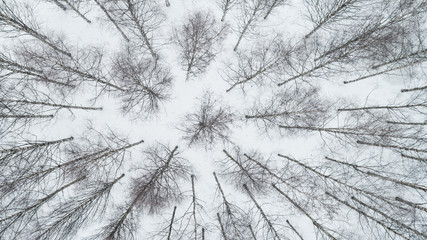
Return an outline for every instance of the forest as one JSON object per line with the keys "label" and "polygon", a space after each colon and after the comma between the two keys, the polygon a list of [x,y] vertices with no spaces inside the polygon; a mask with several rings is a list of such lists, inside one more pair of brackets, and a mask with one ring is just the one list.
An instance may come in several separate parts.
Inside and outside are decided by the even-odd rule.
{"label": "forest", "polygon": [[0,0],[0,239],[11,240],[29,239],[136,240],[310,240],[427,239],[427,0]]}

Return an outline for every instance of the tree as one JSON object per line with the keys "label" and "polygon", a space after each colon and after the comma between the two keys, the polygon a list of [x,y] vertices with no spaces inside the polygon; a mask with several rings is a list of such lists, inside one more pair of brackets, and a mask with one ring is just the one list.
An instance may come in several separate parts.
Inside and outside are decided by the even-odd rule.
{"label": "tree", "polygon": [[[244,184],[248,188],[253,191],[260,192],[267,192],[268,190],[267,186],[270,178],[271,178],[264,169],[257,167],[256,163],[247,159],[247,158],[242,156],[241,150],[238,146],[233,149],[234,155],[230,154],[227,150],[222,150],[227,157],[221,161],[221,165],[224,170],[220,174],[227,178],[227,180],[240,190]],[[251,152],[253,153],[247,153],[253,158],[259,158],[259,152]]]}
{"label": "tree", "polygon": [[[308,38],[315,33],[320,29],[326,29],[336,27],[332,24],[339,24],[347,20],[360,18],[360,10],[363,9],[363,5],[368,2],[364,0],[336,0],[330,1],[320,0],[322,1],[314,0],[305,0],[305,4],[309,13],[310,20],[314,23],[314,27],[304,38]],[[370,3],[372,4],[372,0]]]}
{"label": "tree", "polygon": [[320,70],[324,70],[323,75],[330,76],[337,73],[347,72],[351,69],[360,65],[360,69],[356,67],[356,74],[366,70],[366,61],[369,60],[371,66],[388,58],[396,54],[396,48],[399,52],[403,49],[407,52],[412,50],[413,46],[419,45],[422,41],[419,37],[419,33],[422,32],[417,22],[421,21],[422,13],[426,11],[425,4],[422,0],[412,4],[406,5],[400,3],[385,6],[378,2],[373,2],[374,6],[378,4],[378,9],[382,9],[380,13],[366,11],[369,15],[354,23],[355,27],[350,31],[343,27],[342,32],[338,31],[333,39],[321,44],[310,50],[311,55],[316,55],[312,61],[306,62],[294,63],[300,69],[289,78],[277,84],[281,86],[296,79],[318,75]]}
{"label": "tree", "polygon": [[326,192],[326,194],[334,199],[338,202],[344,205],[360,214],[362,216],[374,222],[379,225],[385,229],[385,231],[388,231],[404,239],[408,240],[410,239],[406,237],[392,228],[388,226],[381,221],[370,215],[359,209],[354,206],[350,205],[349,203],[345,201],[340,199],[332,194],[328,192]]}
{"label": "tree", "polygon": [[153,46],[153,34],[161,25],[164,22],[165,18],[158,5],[155,1],[135,0],[103,0],[105,7],[111,16],[120,28],[124,29],[139,41],[134,42],[135,46],[143,47],[148,50],[154,59],[159,58]]}
{"label": "tree", "polygon": [[239,35],[238,40],[235,46],[234,47],[234,51],[236,51],[242,39],[248,35],[249,33],[253,32],[258,22],[264,13],[264,12],[267,7],[266,2],[263,0],[249,0],[243,2],[243,7],[242,7],[240,15],[238,19],[238,33]]}
{"label": "tree", "polygon": [[78,230],[82,228],[86,222],[96,217],[103,216],[105,212],[112,188],[118,181],[124,177],[124,173],[120,177],[110,182],[94,182],[86,186],[84,190],[74,195],[66,201],[55,205],[50,213],[41,219],[42,226],[31,233],[34,239],[67,239],[75,236]]}
{"label": "tree", "polygon": [[223,13],[222,17],[221,18],[221,22],[223,22],[224,21],[226,16],[230,9],[239,4],[240,2],[240,0],[219,0],[218,3],[218,4],[221,9]]}
{"label": "tree", "polygon": [[17,201],[12,204],[18,207],[18,211],[10,207],[10,209],[2,210],[6,213],[13,212],[9,215],[5,215],[6,217],[0,219],[0,236],[3,237],[14,239],[18,237],[23,237],[21,232],[32,231],[27,228],[36,226],[35,222],[39,220],[39,215],[43,206],[45,205],[57,196],[59,193],[72,186],[79,183],[85,179],[85,177],[81,177],[67,184],[48,194],[44,197],[36,200],[31,200],[28,204],[28,199]]}
{"label": "tree", "polygon": [[203,96],[199,100],[200,104],[194,113],[190,113],[185,115],[182,125],[178,129],[183,132],[183,139],[188,141],[188,145],[199,144],[207,148],[213,147],[213,146],[219,139],[223,142],[230,142],[230,137],[231,127],[234,121],[234,115],[229,107],[219,106],[220,102],[214,98],[211,92],[205,92]]}
{"label": "tree", "polygon": [[[13,59],[5,53],[0,53],[0,65],[2,73],[1,79],[6,82],[14,82],[10,85],[19,85],[21,81],[26,83],[26,87],[34,88],[34,84],[30,84],[31,81],[39,82],[43,83],[47,85],[54,85],[61,89],[65,87],[69,90],[75,87],[72,82],[64,82],[49,78],[43,71],[43,69],[36,69],[28,65],[25,60],[18,62],[17,59]],[[64,79],[59,79],[60,80]]]}
{"label": "tree", "polygon": [[95,2],[101,9],[104,13],[108,19],[114,26],[119,32],[122,36],[127,42],[130,42],[130,40],[124,32],[119,25],[116,20],[114,20],[112,16],[111,16],[109,12],[102,3],[98,0],[94,0]]}
{"label": "tree", "polygon": [[244,183],[243,187],[245,191],[246,191],[257,210],[260,214],[264,223],[263,230],[264,228],[266,232],[264,236],[265,238],[270,239],[279,240],[283,238],[274,225],[273,221],[272,221],[262,208],[261,206],[247,186]]}
{"label": "tree", "polygon": [[108,224],[101,229],[92,237],[96,238],[115,239],[134,239],[134,234],[136,230],[136,222],[144,209],[151,213],[157,212],[161,209],[173,202],[181,200],[182,196],[179,183],[181,179],[185,179],[188,177],[190,170],[185,160],[179,156],[178,148],[177,146],[172,149],[162,144],[157,144],[144,151],[147,162],[145,166],[140,169],[142,173],[139,177],[132,179],[129,195],[131,200],[127,202],[115,210],[114,216],[111,217]]}
{"label": "tree", "polygon": [[243,209],[232,203],[227,199],[215,172],[213,173],[220,195],[221,203],[218,208],[220,211],[217,215],[217,219],[220,225],[220,227],[224,240],[231,239],[248,239],[250,236],[249,228],[247,226],[251,224],[251,220],[250,215],[243,210]]}
{"label": "tree", "polygon": [[147,118],[158,112],[161,103],[169,98],[169,93],[172,86],[172,77],[169,70],[158,61],[146,57],[131,46],[128,46],[114,57],[111,74],[112,77],[117,83],[123,91],[120,91],[118,95],[122,98],[122,110],[124,114],[132,113],[137,117],[142,117]]}
{"label": "tree", "polygon": [[[43,152],[34,159],[35,163],[23,164],[17,164],[13,161],[8,165],[3,168],[6,169],[0,179],[0,197],[18,196],[18,198],[27,198],[38,191],[29,191],[37,188],[40,191],[54,186],[69,178],[74,179],[78,178],[82,176],[86,176],[88,180],[107,181],[116,176],[122,165],[128,151],[128,149],[143,143],[143,140],[128,145],[126,140],[120,137],[113,132],[102,136],[92,130],[88,131],[89,136],[82,136],[77,143],[70,142],[60,153],[66,153],[66,159],[57,158],[54,154],[54,158],[48,157],[55,152]],[[41,154],[47,154],[45,157]],[[45,159],[49,161],[42,161]]]}
{"label": "tree", "polygon": [[268,19],[267,18],[271,13],[272,11],[278,7],[285,5],[287,2],[287,0],[267,0],[266,7],[266,13],[264,17],[264,19]]}
{"label": "tree", "polygon": [[290,67],[288,59],[293,51],[293,49],[284,42],[281,35],[276,35],[272,38],[265,41],[258,41],[253,45],[249,51],[237,51],[237,64],[228,64],[224,79],[230,84],[230,87],[225,91],[230,92],[234,87],[239,86],[244,90],[244,87],[248,84],[257,85],[259,86],[265,84],[266,80],[275,81],[282,78],[283,73],[286,68]]}
{"label": "tree", "polygon": [[71,9],[72,10],[85,21],[90,24],[92,22],[78,9],[80,8],[79,5],[84,1],[82,0],[72,0],[74,1],[66,0],[49,0],[47,1],[52,1],[59,7],[65,11],[67,10],[63,3],[64,3],[70,7]]}
{"label": "tree", "polygon": [[272,97],[267,100],[259,100],[248,110],[245,116],[247,121],[254,121],[260,129],[266,132],[277,131],[277,125],[291,125],[296,124],[312,126],[321,126],[331,119],[331,115],[330,110],[332,105],[328,100],[322,99],[319,95],[319,90],[315,88],[306,89],[302,88],[292,89],[294,88],[287,88],[283,90],[275,92]]}
{"label": "tree", "polygon": [[175,30],[172,38],[180,48],[180,59],[181,65],[186,72],[186,77],[187,81],[191,77],[196,77],[200,74],[204,73],[211,62],[216,56],[220,42],[224,39],[227,27],[226,25],[218,26],[212,15],[208,13],[196,12],[189,16],[186,23]]}
{"label": "tree", "polygon": [[35,20],[30,6],[26,5],[22,5],[22,6],[13,0],[3,0],[0,4],[0,29],[4,32],[11,34],[16,34],[17,36],[24,35],[29,35],[37,39],[43,43],[50,47],[56,51],[65,55],[71,57],[71,55],[61,41],[55,40],[50,38],[40,31],[40,27]]}
{"label": "tree", "polygon": [[279,192],[282,195],[290,202],[291,202],[293,206],[306,215],[313,223],[313,225],[329,238],[333,240],[336,240],[336,238],[327,231],[324,226],[323,226],[316,221],[310,214],[294,201],[286,194],[276,186],[277,185],[272,184],[273,188]]}
{"label": "tree", "polygon": [[100,95],[104,90],[109,91],[125,91],[124,89],[116,85],[109,77],[105,71],[104,66],[104,53],[101,48],[91,47],[83,48],[79,49],[75,49],[75,53],[72,58],[59,54],[55,51],[53,51],[42,46],[32,45],[25,45],[16,50],[17,56],[24,61],[30,66],[35,69],[40,69],[48,79],[60,79],[65,82],[78,86],[83,82],[90,82],[95,83],[95,86],[100,86]]}

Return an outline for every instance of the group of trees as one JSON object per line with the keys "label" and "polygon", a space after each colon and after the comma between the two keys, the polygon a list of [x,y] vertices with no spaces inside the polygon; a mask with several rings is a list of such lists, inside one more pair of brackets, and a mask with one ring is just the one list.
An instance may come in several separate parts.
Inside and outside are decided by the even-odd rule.
{"label": "group of trees", "polygon": [[[102,224],[88,239],[139,239],[140,223],[146,214],[164,214],[165,220],[159,229],[152,232],[152,237],[162,239],[275,239],[308,239],[311,234],[291,217],[297,216],[312,224],[318,239],[427,239],[426,177],[427,151],[427,102],[425,74],[422,68],[427,57],[425,42],[427,7],[427,0],[304,0],[308,20],[313,24],[298,41],[280,33],[273,33],[265,37],[257,34],[261,24],[291,3],[285,0],[219,0],[217,4],[219,15],[206,11],[194,11],[166,35],[162,28],[168,27],[163,1],[147,0],[45,0],[93,25],[98,10],[98,19],[113,28],[122,40],[119,50],[112,52],[97,46],[79,46],[40,25],[31,6],[16,0],[1,0],[0,5],[0,37],[6,41],[0,54],[0,239],[73,239],[95,219],[102,219]],[[148,145],[136,161],[129,153],[144,144],[143,140],[131,142],[113,131],[99,132],[89,127],[84,135],[46,140],[32,138],[32,130],[66,111],[73,117],[83,111],[103,111],[101,98],[105,96],[119,99],[121,112],[134,118],[146,120],[160,112],[163,103],[172,98],[174,76],[161,48],[169,43],[176,49],[180,66],[187,80],[202,78],[223,48],[222,44],[233,30],[235,39],[233,61],[228,62],[221,75],[229,86],[224,94],[243,94],[245,105],[240,107],[222,100],[212,91],[205,91],[176,126],[184,143],[173,147],[160,143]],[[260,137],[265,134],[271,139],[320,135],[324,156],[312,155],[305,160],[286,155],[287,146],[282,146],[279,155],[242,145],[234,136],[235,127],[257,128]],[[335,84],[348,84],[374,78],[387,83],[380,77],[396,78],[395,74],[404,79],[404,86],[390,102],[359,104],[344,98],[333,98],[322,91],[324,79]],[[217,152],[216,170],[209,178],[215,190],[214,208],[207,208],[198,174],[181,152],[183,144]],[[164,4],[172,8],[178,5],[166,0]]]}

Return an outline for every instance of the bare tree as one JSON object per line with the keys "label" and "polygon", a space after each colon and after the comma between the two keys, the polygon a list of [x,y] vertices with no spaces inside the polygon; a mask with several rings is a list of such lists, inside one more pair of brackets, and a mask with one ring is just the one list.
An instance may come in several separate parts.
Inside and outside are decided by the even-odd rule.
{"label": "bare tree", "polygon": [[264,17],[264,19],[268,19],[267,18],[271,13],[272,11],[278,7],[283,6],[287,3],[287,0],[267,0],[266,7],[266,13]]}
{"label": "bare tree", "polygon": [[333,176],[332,174],[328,174],[322,173],[320,169],[316,169],[300,161],[285,155],[279,154],[277,155],[283,158],[298,165],[309,172],[314,173],[325,180],[326,188],[330,190],[335,189],[344,189],[344,193],[348,194],[348,190],[350,190],[350,193],[357,194],[361,194],[375,200],[376,201],[381,200],[379,201],[394,207],[401,209],[400,204],[395,203],[392,198],[387,197],[384,193],[383,194],[384,190],[383,186],[376,186],[371,183],[367,186],[357,186],[357,184],[360,184],[360,181],[355,184],[350,183],[349,181],[338,176]]}
{"label": "bare tree", "polygon": [[336,240],[336,238],[327,231],[325,227],[320,224],[306,211],[299,205],[294,201],[286,194],[276,186],[277,185],[272,184],[273,188],[275,188],[281,195],[285,196],[287,200],[291,202],[293,206],[306,215],[313,223],[313,225],[329,238],[333,240]]}
{"label": "bare tree", "polygon": [[210,226],[207,224],[204,217],[205,217],[207,213],[204,208],[203,202],[196,193],[196,183],[195,185],[196,176],[192,174],[191,177],[191,195],[188,196],[190,200],[188,205],[182,214],[175,213],[177,207],[174,207],[174,211],[172,215],[172,219],[165,221],[162,225],[162,229],[158,232],[154,233],[153,237],[157,237],[160,239],[193,239],[195,240],[200,239],[204,239],[205,233],[205,229]]}
{"label": "bare tree", "polygon": [[214,18],[210,13],[196,12],[189,16],[186,23],[174,31],[173,37],[172,38],[180,48],[180,59],[181,65],[186,72],[186,77],[187,81],[191,77],[196,77],[200,74],[204,73],[211,62],[215,57],[218,51],[219,44],[225,37],[227,27],[226,25],[218,26]]}
{"label": "bare tree", "polygon": [[[304,0],[309,13],[310,20],[315,24],[314,28],[304,37],[307,38],[322,28],[327,29],[330,25],[334,25],[331,27],[337,27],[333,24],[341,23],[349,19],[355,19],[360,18],[360,11],[367,2],[368,1],[362,0],[335,0],[331,1],[323,0]],[[372,2],[369,3],[372,4]]]}
{"label": "bare tree", "polygon": [[223,13],[221,18],[221,22],[223,22],[224,21],[227,14],[230,10],[232,8],[240,3],[240,0],[219,0],[218,3],[218,4],[221,9]]}
{"label": "bare tree", "polygon": [[[251,162],[255,163],[257,167],[271,176],[270,183],[283,184],[286,188],[285,192],[292,198],[295,203],[302,207],[308,212],[323,212],[325,209],[325,214],[332,216],[335,212],[335,206],[329,203],[322,192],[322,185],[316,181],[317,178],[307,171],[301,171],[288,165],[280,168],[269,166],[273,160],[271,159],[264,161],[254,158],[260,156],[251,156],[247,154],[243,155]],[[255,169],[255,166],[251,168]]]}
{"label": "bare tree", "polygon": [[148,50],[154,59],[159,58],[153,46],[153,34],[161,25],[165,19],[163,14],[156,1],[132,0],[103,0],[105,8],[107,9],[111,16],[120,28],[124,29],[137,39],[136,46],[144,47]]}
{"label": "bare tree", "polygon": [[64,46],[61,41],[55,40],[52,39],[40,31],[40,27],[35,20],[30,6],[18,4],[15,0],[3,0],[0,4],[0,29],[4,32],[11,34],[18,35],[29,35],[37,39],[43,43],[47,45],[53,49],[58,52],[66,55],[70,57],[71,55],[68,51]]}
{"label": "bare tree", "polygon": [[312,126],[321,126],[331,119],[331,111],[330,111],[332,104],[328,100],[322,99],[317,88],[304,89],[304,88],[287,88],[282,91],[277,92],[267,101],[258,100],[244,117],[249,121],[256,121],[257,126],[266,132],[275,131],[277,130],[277,125],[283,125],[281,124],[291,125],[296,124]]}
{"label": "bare tree", "polygon": [[78,230],[82,228],[86,222],[96,217],[104,215],[110,195],[110,193],[113,187],[120,179],[124,177],[124,173],[120,177],[111,182],[94,182],[86,186],[84,190],[77,193],[68,200],[60,203],[53,207],[53,209],[50,213],[40,220],[44,224],[37,229],[30,235],[36,239],[67,239],[75,236]]}
{"label": "bare tree", "polygon": [[0,99],[0,107],[4,107],[8,109],[12,112],[23,112],[40,113],[44,113],[53,111],[56,112],[61,109],[66,109],[70,111],[77,110],[102,110],[102,107],[97,107],[81,106],[75,105],[59,104],[50,102],[43,99],[36,101],[24,99]]}
{"label": "bare tree", "polygon": [[[242,152],[240,148],[235,147],[232,154],[225,150],[222,150],[226,156],[226,158],[220,162],[223,169],[221,175],[225,176],[229,182],[233,184],[236,187],[240,189],[242,188],[243,184],[253,191],[260,192],[268,192],[268,183],[271,178],[265,170],[266,169],[259,168],[256,163],[244,157]],[[257,152],[251,152],[246,155],[252,158],[260,158],[260,154]]]}
{"label": "bare tree", "polygon": [[236,205],[231,203],[227,198],[222,188],[217,176],[215,172],[213,173],[220,195],[221,203],[219,207],[221,209],[221,213],[217,213],[217,219],[220,224],[220,228],[224,239],[248,239],[250,235],[249,230],[247,227],[251,222],[250,215]]}
{"label": "bare tree", "polygon": [[250,51],[237,51],[237,64],[228,64],[224,79],[232,86],[225,91],[230,92],[234,87],[239,86],[244,90],[245,85],[249,84],[258,85],[263,85],[267,80],[272,81],[276,81],[281,80],[284,70],[290,66],[288,59],[294,50],[284,42],[281,35],[276,35],[272,38],[264,41],[258,41],[251,47]]}
{"label": "bare tree", "polygon": [[[80,137],[78,142],[70,142],[61,152],[66,153],[66,159],[50,158],[46,156],[48,160],[37,164],[13,164],[9,166],[0,179],[0,197],[15,196],[20,196],[26,198],[34,192],[28,190],[37,189],[41,191],[48,187],[59,184],[64,180],[68,178],[75,179],[86,175],[88,180],[101,180],[108,181],[116,176],[121,167],[129,149],[144,142],[141,141],[129,144],[113,132],[103,135],[97,133],[93,134],[92,131],[88,131],[89,136]],[[54,154],[49,152],[41,152],[44,154]],[[43,155],[37,157],[42,159]]]}
{"label": "bare tree", "polygon": [[19,86],[23,86],[20,88],[16,91],[21,93],[22,89],[29,89],[33,90],[37,89],[36,84],[43,84],[49,86],[55,86],[57,90],[65,89],[68,91],[72,90],[76,87],[75,82],[68,81],[68,79],[59,79],[55,77],[57,76],[52,76],[47,73],[43,72],[43,68],[36,69],[33,67],[40,67],[38,66],[31,66],[31,62],[27,62],[24,58],[20,61],[11,57],[5,53],[0,53],[0,71],[2,74],[0,78],[4,83],[4,85],[14,86],[14,90]]}
{"label": "bare tree", "polygon": [[182,197],[182,193],[179,186],[180,179],[184,179],[188,177],[190,170],[185,160],[179,157],[178,147],[171,149],[164,145],[160,144],[148,148],[145,152],[147,160],[147,164],[142,168],[143,172],[140,177],[132,179],[129,196],[130,200],[123,205],[116,209],[116,213],[110,219],[108,224],[101,229],[98,233],[93,236],[95,238],[116,239],[134,239],[136,228],[136,223],[143,210],[147,209],[150,213],[157,212],[162,208],[175,201],[179,201]]}
{"label": "bare tree", "polygon": [[[9,144],[13,146],[12,148],[0,148],[0,169],[6,173],[11,165],[17,168],[36,168],[46,164],[56,158],[53,157],[61,151],[61,146],[65,143],[72,141],[74,138],[70,137],[52,141],[31,141],[21,142],[15,141]],[[3,143],[4,147],[7,143]]]}
{"label": "bare tree", "polygon": [[64,4],[65,4],[79,16],[85,21],[90,24],[91,22],[80,10],[80,4],[84,1],[82,0],[47,0],[53,2],[59,7],[65,11],[67,10],[67,6],[66,8]]}
{"label": "bare tree", "polygon": [[122,36],[127,42],[130,42],[129,38],[127,36],[121,28],[117,22],[110,14],[108,10],[104,7],[103,3],[100,2],[100,0],[94,0],[95,2],[101,9],[104,13],[108,19],[114,26],[119,32]]}
{"label": "bare tree", "polygon": [[283,238],[281,233],[279,233],[275,226],[273,222],[265,212],[261,206],[247,186],[244,183],[243,187],[247,193],[254,204],[257,210],[260,214],[262,218],[262,221],[264,221],[266,226],[264,227],[266,231],[265,236],[269,239],[279,240]]}
{"label": "bare tree", "polygon": [[72,58],[59,54],[55,51],[53,51],[42,46],[29,45],[25,45],[17,49],[16,52],[17,56],[24,61],[30,66],[35,69],[40,69],[48,79],[60,79],[64,82],[73,84],[77,86],[83,82],[91,82],[100,85],[101,93],[103,90],[112,91],[125,91],[121,87],[117,86],[113,81],[109,79],[104,67],[104,53],[102,49],[94,47],[83,48],[76,50]]}
{"label": "bare tree", "polygon": [[266,2],[263,0],[247,0],[249,1],[244,1],[243,4],[240,15],[238,19],[238,33],[239,35],[238,40],[234,48],[234,51],[236,51],[242,39],[248,35],[249,33],[253,32],[258,22],[264,13],[266,8],[267,8]]}
{"label": "bare tree", "polygon": [[234,115],[229,107],[219,106],[220,102],[214,98],[211,92],[205,92],[203,96],[200,99],[200,104],[195,113],[185,114],[184,121],[178,129],[184,133],[183,139],[188,141],[189,145],[198,144],[205,146],[205,148],[211,148],[219,139],[223,142],[230,142],[230,134],[231,130],[230,128],[234,121]]}
{"label": "bare tree", "polygon": [[2,209],[6,213],[12,212],[12,214],[0,219],[0,237],[4,237],[12,239],[16,239],[22,237],[22,233],[29,232],[31,228],[35,226],[34,222],[37,222],[43,206],[45,205],[53,199],[58,197],[57,195],[66,189],[75,185],[76,185],[86,178],[83,176],[67,184],[48,194],[42,198],[35,200],[29,201],[26,198],[24,201],[16,199],[17,201],[13,203],[14,207],[17,207],[17,210],[10,206],[10,209]]}
{"label": "bare tree", "polygon": [[[316,48],[310,50],[315,54],[314,62],[308,61],[294,63],[299,69],[289,78],[278,84],[280,86],[297,79],[313,76],[331,76],[338,73],[346,73],[351,69],[356,67],[356,74],[365,71],[367,59],[372,66],[379,62],[382,63],[386,59],[396,54],[396,50],[401,51],[403,47],[407,51],[411,52],[414,45],[419,45],[422,41],[418,35],[422,31],[419,26],[420,17],[426,10],[424,1],[419,1],[407,5],[398,4],[383,5],[381,0],[380,2],[373,2],[373,6],[378,6],[379,12],[368,12],[368,16],[364,16],[361,20],[354,23],[355,27],[349,32],[345,27],[342,32],[338,31],[333,39],[321,44],[316,44]],[[324,73],[319,73],[321,69]],[[370,9],[373,7],[369,5]]]}
{"label": "bare tree", "polygon": [[136,49],[129,46],[115,56],[113,62],[112,70],[110,74],[123,91],[119,91],[119,95],[122,99],[122,109],[123,113],[133,113],[138,117],[143,117],[147,118],[158,112],[161,103],[169,98],[169,93],[172,86],[172,77],[168,69],[161,65],[159,61],[148,58],[138,52]]}
{"label": "bare tree", "polygon": [[204,217],[202,216],[206,214],[202,202],[197,196],[195,188],[195,179],[196,179],[195,175],[191,175],[191,201],[189,206],[181,217],[178,218],[177,221],[179,224],[177,229],[175,229],[176,233],[174,239],[193,239],[195,240],[200,239],[204,239],[206,225]]}
{"label": "bare tree", "polygon": [[368,214],[362,210],[350,204],[346,201],[340,199],[334,195],[328,192],[325,193],[340,203],[355,211],[362,216],[374,222],[383,228],[384,228],[385,231],[388,231],[404,239],[409,240],[406,236],[400,233],[393,228],[389,226],[388,226],[378,219]]}

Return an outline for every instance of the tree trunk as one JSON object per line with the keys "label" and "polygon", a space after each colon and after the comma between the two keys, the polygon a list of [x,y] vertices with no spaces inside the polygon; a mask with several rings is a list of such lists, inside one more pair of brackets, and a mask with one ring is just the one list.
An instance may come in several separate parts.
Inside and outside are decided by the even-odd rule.
{"label": "tree trunk", "polygon": [[286,221],[286,222],[290,227],[293,231],[295,233],[296,233],[301,240],[304,240],[300,233],[296,230],[292,224],[287,220]]}
{"label": "tree trunk", "polygon": [[228,159],[229,158],[239,167],[252,182],[256,182],[245,168],[234,158],[225,150],[222,151],[227,155]]}
{"label": "tree trunk", "polygon": [[63,0],[66,4],[67,2],[68,7],[69,5],[71,9],[75,12],[83,19],[88,23],[90,24],[92,22],[84,16],[76,7],[67,0]]}
{"label": "tree trunk", "polygon": [[8,118],[23,119],[40,118],[52,118],[55,116],[53,115],[2,115],[4,114],[0,115],[0,118]]}
{"label": "tree trunk", "polygon": [[63,4],[58,1],[60,0],[53,0],[57,6],[61,8],[62,10],[66,11],[67,9]]}
{"label": "tree trunk", "polygon": [[343,186],[358,192],[360,192],[367,195],[372,196],[383,201],[384,202],[396,207],[400,208],[404,210],[408,210],[404,208],[403,208],[396,204],[390,201],[384,197],[375,193],[356,187],[348,184],[330,176],[322,173],[294,159],[284,155],[278,154],[278,156],[286,159],[297,164],[305,169],[310,171],[326,179],[332,180],[333,181]]}
{"label": "tree trunk", "polygon": [[333,236],[329,233],[329,232],[325,230],[323,226],[321,225],[312,217],[300,206],[295,202],[286,194],[277,187],[276,186],[275,184],[272,184],[273,188],[274,188],[282,195],[287,198],[288,201],[292,203],[295,207],[307,216],[313,223],[313,225],[321,231],[331,239],[334,240],[338,240]]}
{"label": "tree trunk", "polygon": [[306,40],[308,38],[318,30],[332,18],[335,16],[347,7],[353,0],[347,0],[347,1],[340,5],[336,10],[329,14],[317,24],[315,28],[309,33],[306,35],[305,36]]}
{"label": "tree trunk", "polygon": [[405,65],[392,68],[372,74],[360,77],[359,78],[347,81],[343,81],[344,84],[347,84],[355,82],[369,78],[393,71],[409,67],[419,63],[424,62],[427,60],[425,59],[421,60],[419,60]]}
{"label": "tree trunk", "polygon": [[339,164],[340,164],[352,167],[354,169],[359,172],[363,174],[369,175],[374,177],[379,178],[383,180],[396,183],[402,185],[407,186],[412,188],[421,190],[425,192],[427,192],[427,188],[415,184],[402,181],[398,180],[385,176],[383,176],[373,172],[360,170],[361,166],[340,161],[327,157],[324,158],[328,160]]}
{"label": "tree trunk", "polygon": [[249,227],[251,233],[251,237],[252,236],[254,240],[257,240],[256,235],[251,225],[247,226]]}
{"label": "tree trunk", "polygon": [[194,240],[197,240],[197,226],[196,211],[196,197],[195,193],[194,180],[195,176],[193,175],[191,175],[192,193],[192,212],[194,224]]}
{"label": "tree trunk", "polygon": [[[21,217],[30,211],[34,210],[35,211],[40,207],[47,202],[57,194],[67,188],[87,178],[84,176],[65,185],[60,188],[49,194],[43,198],[38,200],[35,204],[31,205],[20,211],[2,219],[0,219],[0,223],[5,222],[6,220],[15,218],[11,224],[12,224],[17,221],[17,219]],[[0,236],[1,234],[3,232],[0,232]]]}
{"label": "tree trunk", "polygon": [[92,74],[85,73],[77,69],[67,66],[66,66],[62,64],[58,64],[66,70],[68,70],[68,71],[89,79],[91,79],[95,81],[111,87],[121,91],[126,91],[126,90],[116,85],[112,84],[97,77],[92,75]]}
{"label": "tree trunk", "polygon": [[258,210],[261,214],[263,218],[266,222],[268,225],[270,229],[274,234],[276,239],[280,240],[281,239],[278,234],[276,230],[271,222],[266,215],[261,207],[255,199],[254,197],[246,185],[245,183],[243,186],[244,190],[245,189],[252,201],[255,205]]}
{"label": "tree trunk", "polygon": [[140,199],[141,198],[146,195],[146,189],[148,189],[156,180],[157,179],[164,173],[169,166],[170,162],[172,159],[174,154],[178,147],[175,147],[172,151],[166,163],[162,166],[157,169],[160,171],[156,171],[150,179],[148,183],[143,186],[137,195],[133,200],[129,206],[121,217],[119,221],[115,224],[114,228],[110,233],[106,239],[114,239],[114,237],[115,233],[119,230],[122,225],[127,217],[131,212]]}
{"label": "tree trunk", "polygon": [[386,123],[390,124],[405,125],[409,125],[413,126],[422,125],[420,126],[424,125],[427,125],[427,122],[402,122],[390,121],[386,121]]}
{"label": "tree trunk", "polygon": [[276,7],[277,2],[281,0],[274,0],[274,1],[268,10],[265,16],[264,15],[264,20],[269,16],[271,12],[274,8],[275,7]]}
{"label": "tree trunk", "polygon": [[333,195],[328,192],[326,192],[326,194],[342,204],[357,212],[361,215],[371,220],[381,226],[385,229],[403,238],[403,239],[410,240],[408,238],[397,232],[392,228],[386,225],[377,219],[367,214],[361,210],[356,208],[345,201],[342,200]]}
{"label": "tree trunk", "polygon": [[6,153],[10,153],[21,152],[37,148],[42,147],[58,144],[60,144],[66,142],[71,141],[75,138],[71,137],[68,137],[70,138],[59,139],[61,140],[50,141],[34,143],[29,143],[29,146],[19,147],[17,147],[9,149],[0,150],[0,154]]}
{"label": "tree trunk", "polygon": [[129,38],[126,35],[123,31],[119,26],[115,20],[114,20],[108,12],[106,8],[98,1],[100,0],[94,0],[95,2],[101,9],[105,14],[110,21],[112,22],[115,27],[120,33],[124,39],[128,42],[130,42]]}
{"label": "tree trunk", "polygon": [[133,4],[131,1],[132,0],[127,0],[128,8],[129,11],[131,15],[132,19],[136,25],[142,37],[144,42],[154,59],[156,60],[158,59],[158,55],[157,55],[152,47],[147,35],[146,34],[145,30],[143,28],[140,24],[136,16],[134,11]]}
{"label": "tree trunk", "polygon": [[373,66],[370,68],[375,69],[392,63],[398,62],[405,59],[416,56],[417,55],[421,53],[423,53],[427,52],[427,49],[423,49],[419,51],[418,51],[402,57],[396,58],[392,60],[388,61],[384,63]]}
{"label": "tree trunk", "polygon": [[408,151],[423,152],[427,152],[427,150],[412,148],[398,146],[394,145],[390,145],[377,143],[373,143],[361,141],[358,140],[357,143],[359,144],[373,146],[387,148],[391,148],[403,150]]}
{"label": "tree trunk", "polygon": [[427,235],[424,234],[397,220],[389,216],[380,210],[366,203],[365,203],[358,199],[353,196],[352,195],[351,199],[368,208],[379,214],[385,218],[388,219],[396,224],[401,226],[413,232],[414,233],[427,239]]}
{"label": "tree trunk", "polygon": [[373,176],[384,180],[387,181],[402,185],[407,186],[412,188],[421,190],[425,192],[427,192],[427,188],[426,187],[411,183],[410,183],[403,181],[398,180],[385,176],[380,175],[372,172],[366,172],[367,175]]}
{"label": "tree trunk", "polygon": [[221,20],[222,23],[225,19],[225,18],[230,6],[230,1],[232,0],[226,0],[226,3],[223,10],[223,14]]}
{"label": "tree trunk", "polygon": [[225,240],[227,240],[227,238],[224,227],[221,221],[221,218],[219,213],[217,213],[217,219],[220,225],[221,232],[224,239]]}
{"label": "tree trunk", "polygon": [[423,207],[418,204],[416,204],[407,200],[405,200],[399,197],[396,197],[395,200],[401,202],[410,206],[417,209],[422,210],[422,211],[427,212],[427,208]]}
{"label": "tree trunk", "polygon": [[423,158],[407,155],[402,153],[401,155],[402,157],[411,159],[419,161],[426,163],[427,163],[427,158]]}
{"label": "tree trunk", "polygon": [[425,86],[414,88],[405,89],[401,89],[401,92],[407,92],[418,91],[425,90],[427,89],[427,85]]}
{"label": "tree trunk", "polygon": [[101,107],[90,107],[80,106],[68,105],[51,103],[43,102],[32,101],[24,100],[18,100],[4,99],[0,99],[0,103],[1,102],[22,103],[34,105],[41,105],[54,107],[70,109],[90,110],[103,110],[103,108]]}
{"label": "tree trunk", "polygon": [[172,232],[174,219],[176,212],[177,207],[175,205],[174,207],[173,213],[172,215],[170,224],[168,234],[167,240],[170,240],[171,238],[171,234]]}
{"label": "tree trunk", "polygon": [[427,138],[422,138],[407,136],[392,135],[384,134],[378,134],[366,132],[358,132],[353,130],[355,129],[341,128],[324,128],[305,126],[287,126],[279,125],[279,128],[290,129],[301,129],[305,130],[314,131],[325,132],[333,134],[339,134],[361,136],[385,137],[396,138],[408,139],[421,140],[427,140]]}

